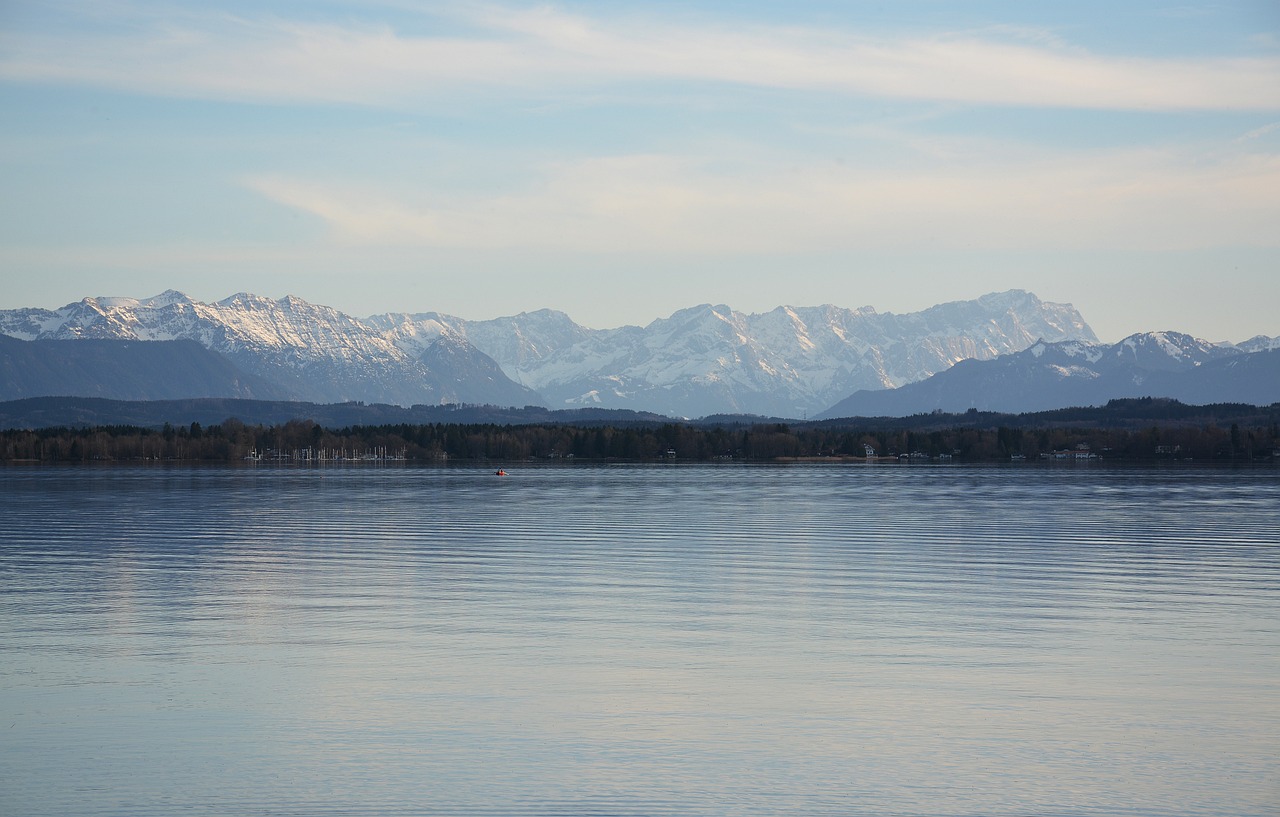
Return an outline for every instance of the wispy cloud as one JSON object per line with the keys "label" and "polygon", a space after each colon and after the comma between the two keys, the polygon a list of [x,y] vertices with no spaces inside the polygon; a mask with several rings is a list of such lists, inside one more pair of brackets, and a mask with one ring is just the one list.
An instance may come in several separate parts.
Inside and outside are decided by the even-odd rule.
{"label": "wispy cloud", "polygon": [[1245,142],[1263,137],[1280,129],[1280,120],[1251,130],[1238,137],[1235,141],[1239,143]]}
{"label": "wispy cloud", "polygon": [[267,198],[325,220],[340,242],[479,249],[524,248],[576,252],[723,254],[869,248],[997,249],[1026,248],[1186,249],[1233,244],[1280,247],[1273,225],[1280,220],[1280,155],[1249,155],[1197,162],[1167,151],[1124,151],[946,165],[906,174],[832,165],[724,171],[713,159],[643,155],[591,159],[551,167],[538,187],[493,196],[439,195],[433,202],[364,188],[277,177],[254,178],[246,183]]}
{"label": "wispy cloud", "polygon": [[408,34],[388,26],[344,25],[222,15],[140,18],[133,27],[105,32],[7,34],[0,50],[0,76],[8,81],[78,83],[152,94],[255,101],[418,106],[442,93],[481,88],[530,94],[673,81],[995,105],[1148,110],[1280,110],[1280,58],[1210,58],[1160,59],[1102,55],[1069,46],[1046,32],[992,30],[929,36],[866,37],[850,31],[627,19],[577,15],[547,7],[505,8],[469,12],[464,33]]}

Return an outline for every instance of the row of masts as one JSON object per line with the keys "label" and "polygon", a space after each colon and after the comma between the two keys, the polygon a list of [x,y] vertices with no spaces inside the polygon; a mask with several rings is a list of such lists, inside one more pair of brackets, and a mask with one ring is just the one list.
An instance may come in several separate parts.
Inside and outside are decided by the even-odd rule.
{"label": "row of masts", "polygon": [[385,446],[367,447],[363,452],[342,448],[302,448],[289,450],[279,449],[265,449],[261,451],[254,447],[244,458],[245,461],[296,462],[359,462],[382,461],[402,461],[407,459],[407,448],[392,450]]}

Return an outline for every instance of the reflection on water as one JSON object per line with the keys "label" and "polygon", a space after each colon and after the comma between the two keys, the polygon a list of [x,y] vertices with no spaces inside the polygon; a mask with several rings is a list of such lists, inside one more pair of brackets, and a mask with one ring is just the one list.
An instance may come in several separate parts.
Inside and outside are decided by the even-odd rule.
{"label": "reflection on water", "polygon": [[1265,815],[1280,803],[1280,473],[1267,470],[1073,468],[623,466],[515,469],[507,478],[468,468],[0,468],[0,733],[0,811],[7,815],[174,814],[534,815],[999,814]]}

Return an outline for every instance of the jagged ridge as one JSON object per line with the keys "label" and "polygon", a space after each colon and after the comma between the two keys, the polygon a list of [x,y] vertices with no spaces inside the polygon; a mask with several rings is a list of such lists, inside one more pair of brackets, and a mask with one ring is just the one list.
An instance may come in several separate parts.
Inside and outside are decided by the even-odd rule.
{"label": "jagged ridge", "polygon": [[547,310],[487,321],[468,321],[434,313],[380,316],[369,321],[388,330],[457,333],[496,360],[512,379],[539,391],[551,406],[594,405],[643,409],[678,416],[741,413],[794,417],[816,412],[860,388],[890,388],[922,379],[967,358],[985,359],[1025,348],[1038,339],[1096,341],[1096,336],[1072,306],[1042,302],[1031,293],[1014,290],[903,315],[832,306],[780,307],[765,314],[744,314],[724,305],[703,304],[643,326],[591,331],[574,323],[565,314]]}
{"label": "jagged ridge", "polygon": [[273,300],[241,292],[214,304],[200,303],[172,289],[151,299],[88,298],[57,310],[24,309],[0,312],[0,333],[27,340],[125,339],[130,340],[191,340],[222,355],[244,371],[263,378],[294,399],[334,402],[369,400],[400,404],[469,402],[520,405],[541,402],[535,393],[510,381],[491,359],[448,331],[438,331],[419,342],[392,332],[383,332],[329,307],[314,305],[293,296]]}
{"label": "jagged ridge", "polygon": [[360,319],[290,296],[275,301],[243,292],[209,305],[171,290],[149,299],[88,298],[55,311],[31,309],[0,312],[0,333],[24,339],[193,340],[220,354],[245,371],[266,379],[296,399],[335,402],[362,400],[400,404],[462,402],[506,405],[595,406],[649,411],[675,416],[741,413],[795,417],[816,412],[858,389],[893,387],[920,380],[965,359],[985,359],[1025,348],[1038,339],[1096,341],[1092,331],[1072,306],[1042,302],[1031,293],[1013,290],[902,315],[832,306],[780,307],[764,314],[744,314],[724,305],[698,305],[642,326],[592,331],[563,314],[546,309],[488,321],[469,321],[437,313],[387,314]]}

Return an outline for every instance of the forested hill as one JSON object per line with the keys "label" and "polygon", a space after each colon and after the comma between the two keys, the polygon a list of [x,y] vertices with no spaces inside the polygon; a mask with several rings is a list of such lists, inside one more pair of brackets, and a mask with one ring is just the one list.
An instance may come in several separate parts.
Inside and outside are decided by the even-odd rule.
{"label": "forested hill", "polygon": [[483,405],[419,405],[408,407],[357,402],[329,404],[292,401],[272,401],[226,398],[204,398],[173,400],[129,401],[74,397],[45,397],[0,402],[0,429],[124,425],[159,428],[164,425],[213,424],[232,418],[251,425],[279,425],[295,419],[309,420],[326,427],[367,425],[453,423],[531,424],[536,423],[606,424],[621,426],[639,423],[659,424],[672,421],[666,416],[629,410],[585,408],[554,411],[537,405],[518,408]]}
{"label": "forested hill", "polygon": [[697,424],[671,421],[591,422],[447,422],[325,426],[309,418],[254,426],[234,418],[206,426],[200,422],[145,428],[133,424],[0,430],[0,461],[232,461],[321,462],[367,460],[522,462],[537,461],[742,461],[817,460],[992,461],[1022,459],[1196,460],[1275,463],[1280,455],[1280,405],[1263,408],[1242,405],[1188,406],[1164,400],[1131,400],[1098,409],[1078,409],[1012,417],[971,412],[961,415],[923,415],[913,418],[877,418],[795,424],[722,420]]}
{"label": "forested hill", "polygon": [[745,427],[782,424],[795,428],[870,428],[880,430],[932,430],[946,428],[1020,427],[1029,428],[1075,425],[1137,428],[1152,425],[1271,424],[1280,412],[1280,403],[1266,408],[1243,404],[1188,405],[1171,399],[1153,398],[1118,399],[1097,407],[1080,407],[1021,414],[972,411],[961,413],[935,412],[904,417],[851,417],[805,422],[753,415],[713,415],[695,421],[627,410],[595,408],[553,410],[538,406],[518,408],[481,405],[420,405],[407,408],[384,404],[346,403],[335,404],[219,398],[146,401],[129,401],[73,397],[46,397],[0,402],[0,429],[25,429],[127,425],[145,428],[188,425],[193,422],[208,426],[233,418],[247,425],[279,426],[291,420],[307,420],[324,427],[436,424],[560,425],[629,427],[676,423],[697,427]]}

